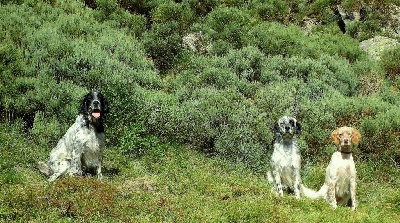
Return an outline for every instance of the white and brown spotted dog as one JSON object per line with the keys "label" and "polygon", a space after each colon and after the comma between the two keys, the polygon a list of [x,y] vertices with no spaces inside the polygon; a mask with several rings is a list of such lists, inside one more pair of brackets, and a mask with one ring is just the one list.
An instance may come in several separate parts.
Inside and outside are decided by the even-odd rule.
{"label": "white and brown spotted dog", "polygon": [[345,126],[338,128],[332,132],[331,139],[337,147],[337,151],[333,153],[329,164],[326,169],[325,182],[319,191],[314,193],[310,190],[305,189],[305,196],[315,199],[316,198],[323,198],[335,208],[339,205],[344,206],[348,206],[350,199],[351,201],[350,205],[353,211],[357,208],[356,197],[356,169],[352,154],[353,149],[358,143],[361,137],[359,131],[354,128]]}

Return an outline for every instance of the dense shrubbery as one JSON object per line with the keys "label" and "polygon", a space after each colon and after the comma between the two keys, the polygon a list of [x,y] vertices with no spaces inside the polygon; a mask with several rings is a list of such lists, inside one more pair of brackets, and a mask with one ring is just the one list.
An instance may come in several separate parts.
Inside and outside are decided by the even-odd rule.
{"label": "dense shrubbery", "polygon": [[[399,124],[395,119],[399,104],[398,67],[392,58],[398,58],[397,51],[388,52],[381,64],[373,63],[363,54],[355,40],[334,31],[307,33],[293,25],[283,25],[277,22],[294,22],[307,12],[312,14],[316,9],[333,4],[332,1],[315,1],[309,6],[303,1],[253,1],[243,7],[242,1],[229,1],[222,4],[218,1],[183,1],[179,3],[170,1],[94,1],[91,9],[80,2],[70,0],[47,3],[36,2],[1,5],[0,12],[4,17],[0,22],[0,70],[0,114],[3,123],[10,122],[25,123],[24,128],[34,142],[44,148],[52,146],[65,131],[76,116],[79,100],[88,90],[101,89],[109,99],[112,111],[108,123],[108,143],[121,146],[124,153],[129,156],[137,156],[157,141],[145,134],[159,135],[162,139],[173,140],[194,145],[196,148],[242,161],[257,169],[263,169],[272,138],[271,127],[277,118],[283,115],[296,116],[305,128],[301,144],[306,152],[316,157],[329,146],[328,135],[338,125],[350,125],[359,128],[365,136],[360,148],[368,154],[381,153],[388,155],[393,148],[399,148],[400,142],[394,137],[399,131]],[[182,46],[182,37],[192,32],[200,32],[209,46],[206,51],[200,53],[192,52]],[[372,90],[366,89],[366,78],[376,77],[382,82]],[[325,22],[330,21],[331,13],[322,13]],[[381,134],[386,131],[392,133],[385,138]],[[391,79],[385,80],[384,70]]]}
{"label": "dense shrubbery", "polygon": [[387,76],[393,79],[399,79],[400,77],[400,47],[397,47],[397,48],[389,50],[386,51],[383,55],[381,59],[381,63],[385,70],[386,70]]}

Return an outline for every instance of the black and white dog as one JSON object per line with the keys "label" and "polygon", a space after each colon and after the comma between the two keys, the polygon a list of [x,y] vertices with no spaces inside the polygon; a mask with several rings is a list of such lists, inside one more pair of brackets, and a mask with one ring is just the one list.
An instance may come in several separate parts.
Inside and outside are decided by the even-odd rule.
{"label": "black and white dog", "polygon": [[270,171],[267,172],[268,181],[274,186],[278,195],[283,196],[283,191],[287,190],[293,191],[296,198],[300,198],[301,190],[301,178],[300,174],[301,164],[301,160],[300,153],[297,142],[297,136],[301,134],[302,128],[300,122],[299,124],[295,118],[284,116],[275,123],[273,130],[275,136],[273,144],[274,150],[270,162]]}
{"label": "black and white dog", "polygon": [[79,114],[75,122],[67,131],[65,135],[61,138],[56,147],[52,149],[48,163],[39,162],[39,170],[43,173],[49,176],[49,181],[51,182],[64,175],[80,175],[88,173],[97,175],[98,179],[101,179],[102,175],[101,171],[102,165],[102,151],[105,144],[104,127],[103,122],[109,110],[106,98],[99,92],[91,92],[85,96],[81,103]]}

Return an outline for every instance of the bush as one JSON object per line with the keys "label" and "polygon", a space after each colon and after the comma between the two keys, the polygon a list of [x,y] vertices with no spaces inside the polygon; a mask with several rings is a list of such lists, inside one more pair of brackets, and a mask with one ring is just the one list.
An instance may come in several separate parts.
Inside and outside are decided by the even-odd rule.
{"label": "bush", "polygon": [[193,12],[187,4],[168,2],[170,3],[161,4],[151,12],[151,16],[152,20],[153,23],[158,24],[173,22],[177,22],[178,23],[177,30],[176,30],[179,34],[183,34],[185,32],[184,31],[188,30],[191,25],[195,20],[195,16]]}
{"label": "bush", "polygon": [[236,160],[245,162],[247,165],[260,168],[269,140],[271,136],[266,125],[264,114],[259,112],[249,101],[244,100],[243,96],[232,90],[227,90],[217,91],[212,88],[203,88],[193,92],[191,99],[181,105],[181,123],[176,124],[181,127],[180,131],[181,139],[195,145],[205,151],[209,152],[213,152]]}
{"label": "bush", "polygon": [[13,184],[19,184],[25,181],[23,175],[16,170],[16,165],[27,164],[30,160],[24,159],[20,157],[19,153],[24,150],[30,154],[26,156],[32,155],[31,151],[23,148],[27,142],[25,138],[19,133],[23,131],[23,124],[21,120],[17,120],[11,125],[0,123],[0,145],[2,149],[0,151],[0,185]]}
{"label": "bush", "polygon": [[205,16],[215,8],[219,5],[220,5],[220,1],[216,0],[185,0],[187,1],[183,1],[183,2],[188,4],[193,11],[194,11],[196,15],[201,16]]}
{"label": "bush", "polygon": [[[331,92],[330,94],[326,94],[320,101],[314,102],[316,101],[302,102],[301,105],[301,113],[299,118],[304,123],[303,127],[309,131],[305,138],[310,149],[310,153],[317,156],[326,146],[331,144],[329,137],[332,131],[338,127],[345,126],[349,126],[357,128],[362,133],[362,139],[360,143],[359,148],[374,146],[380,143],[370,144],[368,140],[363,141],[369,135],[364,133],[364,122],[367,120],[375,120],[383,113],[392,107],[387,103],[383,103],[378,97],[372,97],[368,99],[363,99],[359,97],[345,97],[336,92]],[[375,129],[375,134],[380,133],[379,129]]]}
{"label": "bush", "polygon": [[398,118],[400,114],[398,108],[391,108],[388,106],[385,111],[383,111],[375,116],[374,118],[364,119],[362,123],[363,133],[363,140],[361,146],[362,153],[362,157],[366,160],[385,160],[389,165],[393,166],[398,167],[400,160],[400,142],[399,138],[400,132],[400,122]]}
{"label": "bush", "polygon": [[175,31],[179,30],[179,24],[173,20],[172,22],[157,24],[153,24],[151,30],[145,33],[143,37],[143,41],[146,51],[153,60],[156,67],[158,69],[162,72],[165,72],[173,67],[173,62],[182,48],[182,40],[180,34]]}
{"label": "bush", "polygon": [[[121,145],[120,151],[128,157],[137,157],[158,143],[157,138],[188,143],[203,151],[220,154],[231,159],[245,162],[256,170],[261,170],[265,162],[265,153],[272,138],[270,128],[276,120],[283,115],[295,116],[304,126],[304,134],[300,140],[308,155],[318,156],[332,147],[328,139],[331,131],[338,125],[350,125],[360,128],[361,133],[380,142],[376,145],[360,144],[367,154],[376,152],[388,154],[379,138],[390,140],[389,147],[394,148],[399,144],[394,137],[381,135],[385,130],[396,136],[398,130],[395,122],[391,124],[384,123],[386,118],[394,119],[399,102],[399,79],[396,75],[396,65],[388,60],[398,56],[395,52],[388,53],[382,64],[371,63],[360,49],[357,41],[327,29],[307,34],[297,26],[263,21],[254,11],[264,15],[266,20],[293,18],[292,11],[297,8],[299,14],[307,12],[306,1],[230,1],[183,1],[178,3],[170,0],[138,1],[119,1],[98,1],[96,9],[85,8],[82,1],[62,1],[47,3],[32,1],[24,5],[1,5],[0,35],[1,39],[0,54],[0,114],[2,122],[11,121],[23,124],[33,143],[48,150],[73,122],[82,96],[92,89],[101,90],[109,100],[111,111],[107,121],[107,145]],[[182,36],[193,31],[201,32],[211,49],[199,54],[182,49]],[[309,11],[332,5],[330,0],[312,1]],[[377,75],[377,90],[366,90],[365,85]],[[380,64],[392,77],[386,81]],[[42,150],[33,148],[40,155]]]}
{"label": "bush", "polygon": [[363,52],[359,46],[359,42],[358,41],[343,35],[333,34],[316,34],[311,36],[305,43],[304,47],[299,51],[305,56],[317,59],[325,54],[327,54],[333,57],[338,56],[344,59],[346,59],[352,64],[358,61],[362,60],[366,60],[365,52]]}
{"label": "bush", "polygon": [[270,1],[262,0],[254,0],[256,1],[251,1],[249,5],[249,8],[254,10],[263,20],[270,21],[275,21],[284,22],[287,18],[289,14],[289,8],[286,2],[287,1],[277,0]]}
{"label": "bush", "polygon": [[394,79],[400,77],[400,47],[396,47],[398,48],[391,49],[384,52],[381,58],[381,63],[383,67],[386,71],[387,76],[392,79]]}
{"label": "bush", "polygon": [[243,48],[239,50],[230,50],[226,57],[228,61],[228,65],[239,78],[247,82],[251,82],[260,81],[260,78],[262,70],[263,63],[265,63],[265,57],[263,53],[257,48],[252,46],[248,46]]}
{"label": "bush", "polygon": [[202,27],[202,31],[210,37],[212,41],[221,42],[218,44],[223,44],[231,46],[235,49],[239,49],[247,44],[247,34],[250,30],[253,25],[259,22],[257,19],[253,18],[250,14],[245,11],[234,8],[225,7],[221,7],[215,9],[209,13],[205,20],[204,26]]}
{"label": "bush", "polygon": [[347,61],[340,58],[323,55],[317,60],[294,57],[285,58],[278,56],[270,58],[264,63],[265,68],[262,71],[260,80],[265,83],[276,80],[287,80],[293,78],[295,78],[303,81],[307,86],[299,90],[299,91],[302,96],[313,100],[322,97],[332,89],[334,89],[347,96],[353,96],[358,94],[359,88],[359,82],[352,70],[349,63]]}
{"label": "bush", "polygon": [[249,44],[256,46],[266,55],[274,56],[275,55],[289,56],[296,55],[301,52],[301,47],[306,36],[300,28],[294,26],[290,26],[286,27],[278,23],[272,22],[268,23],[263,23],[255,26],[249,30]]}
{"label": "bush", "polygon": [[220,90],[229,89],[235,89],[247,97],[251,97],[255,94],[260,76],[263,58],[263,55],[255,47],[247,47],[239,50],[230,50],[225,57],[213,56],[192,56],[186,64],[187,68],[181,72],[168,82],[172,92],[173,90],[179,99],[180,100],[186,100],[185,97],[190,97],[191,93],[194,89],[203,87],[210,86]]}

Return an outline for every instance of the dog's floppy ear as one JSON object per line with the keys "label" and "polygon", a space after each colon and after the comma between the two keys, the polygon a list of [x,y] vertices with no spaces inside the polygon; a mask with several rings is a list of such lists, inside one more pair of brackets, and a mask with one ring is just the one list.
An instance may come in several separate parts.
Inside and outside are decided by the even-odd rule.
{"label": "dog's floppy ear", "polygon": [[81,102],[79,113],[84,114],[86,114],[88,112],[87,109],[87,101],[89,97],[90,93],[88,94],[86,94]]}
{"label": "dog's floppy ear", "polygon": [[109,112],[109,108],[107,99],[105,97],[102,93],[99,92],[98,94],[101,100],[101,101],[103,104],[102,106],[104,115],[106,118],[106,116]]}
{"label": "dog's floppy ear", "polygon": [[280,133],[280,129],[278,121],[277,122],[276,121],[272,130],[275,134]]}
{"label": "dog's floppy ear", "polygon": [[338,134],[339,129],[335,129],[331,134],[331,138],[332,142],[336,145],[339,145],[340,144],[340,140]]}
{"label": "dog's floppy ear", "polygon": [[296,121],[295,124],[295,134],[300,135],[302,131],[302,127],[300,123]]}
{"label": "dog's floppy ear", "polygon": [[353,128],[352,129],[352,143],[357,144],[358,144],[359,141],[361,137],[361,135],[359,131]]}

